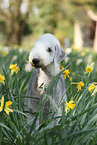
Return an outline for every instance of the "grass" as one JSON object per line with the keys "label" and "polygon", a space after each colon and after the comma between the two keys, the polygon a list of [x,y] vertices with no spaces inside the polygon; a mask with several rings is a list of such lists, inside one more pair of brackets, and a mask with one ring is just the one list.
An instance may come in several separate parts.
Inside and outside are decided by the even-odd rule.
{"label": "grass", "polygon": [[[97,56],[90,50],[85,49],[80,51],[76,50],[72,50],[72,53],[68,54],[65,60],[61,64],[67,69],[69,69],[70,73],[69,77],[66,77],[65,81],[66,85],[66,91],[68,102],[71,100],[75,101],[76,106],[72,111],[72,109],[66,113],[65,110],[65,106],[66,106],[65,102],[60,102],[62,103],[58,104],[62,106],[62,115],[57,117],[60,118],[60,122],[53,124],[52,122],[56,121],[57,118],[53,116],[50,120],[49,115],[45,121],[42,117],[43,107],[40,107],[44,105],[42,100],[44,93],[41,97],[41,100],[39,106],[40,113],[38,111],[35,118],[33,119],[27,124],[26,119],[26,115],[24,109],[25,105],[24,104],[24,100],[26,96],[27,85],[32,72],[30,73],[26,73],[24,68],[25,60],[28,60],[28,52],[24,50],[18,49],[12,48],[14,49],[9,49],[8,54],[4,56],[4,51],[0,56],[0,72],[5,78],[5,85],[0,84],[0,99],[3,95],[5,98],[5,102],[10,100],[14,103],[10,106],[13,110],[12,114],[11,111],[8,116],[4,110],[0,113],[0,144],[7,145],[26,145],[24,144],[31,145],[79,145],[95,145],[97,142],[97,98],[97,94],[91,95],[93,91],[90,93],[88,89],[91,83],[95,82],[95,87],[97,82]],[[17,74],[15,72],[11,77],[11,72],[9,68],[10,64],[15,64],[16,62],[20,70]],[[93,63],[91,62],[95,62],[94,69],[90,74],[86,74],[85,69],[88,63]],[[54,79],[49,86],[48,90],[52,87],[56,88],[56,84],[62,72],[60,72]],[[84,83],[84,87],[82,87],[80,91],[78,91],[76,82],[77,83],[81,81]],[[40,115],[40,124],[36,129],[35,125],[38,115]],[[32,124],[29,131],[28,128],[31,121]],[[55,105],[56,109],[60,106]],[[51,98],[51,102],[54,103],[52,99]],[[81,53],[84,52],[84,55]],[[77,60],[81,59],[81,61]]]}

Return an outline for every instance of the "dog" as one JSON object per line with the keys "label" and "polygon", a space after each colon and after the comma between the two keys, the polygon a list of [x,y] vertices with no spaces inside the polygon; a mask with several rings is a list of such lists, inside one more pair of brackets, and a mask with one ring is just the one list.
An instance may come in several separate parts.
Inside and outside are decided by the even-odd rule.
{"label": "dog", "polygon": [[[55,36],[49,33],[42,35],[36,42],[31,51],[29,55],[29,61],[26,65],[26,66],[25,70],[30,72],[34,67],[35,69],[35,70],[32,74],[30,79],[29,82],[26,95],[31,97],[33,98],[26,98],[25,103],[33,112],[31,115],[31,113],[27,115],[28,120],[29,120],[34,117],[34,113],[37,112],[40,101],[41,96],[46,88],[48,88],[49,85],[56,76],[60,71],[60,68],[58,63],[62,61],[65,57],[66,55],[64,51],[61,47],[59,42]],[[51,102],[50,98],[52,99],[54,103],[51,104],[51,110],[50,108],[51,113],[51,117],[52,115],[56,109],[54,104],[58,105],[63,95],[64,95],[63,99],[67,102],[67,98],[65,92],[65,84],[63,76],[61,75],[57,83],[56,89],[55,93],[53,88],[51,88],[51,89],[48,95],[49,95],[49,99],[48,97],[45,104],[45,107],[43,113],[43,118],[45,118],[47,116],[49,108]],[[56,116],[61,115],[61,108],[59,107],[55,114]],[[36,124],[39,125],[39,119],[38,119]]]}

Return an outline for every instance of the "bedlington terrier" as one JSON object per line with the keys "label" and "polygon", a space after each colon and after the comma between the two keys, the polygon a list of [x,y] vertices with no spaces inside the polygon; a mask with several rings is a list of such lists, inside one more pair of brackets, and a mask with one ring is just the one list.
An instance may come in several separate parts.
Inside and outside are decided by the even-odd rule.
{"label": "bedlington terrier", "polygon": [[[38,111],[37,110],[39,105],[39,101],[45,86],[45,90],[46,89],[55,76],[60,72],[60,68],[58,64],[58,63],[62,61],[66,55],[64,51],[60,46],[60,44],[56,37],[53,35],[48,33],[43,35],[36,41],[36,42],[30,53],[28,62],[25,69],[30,72],[34,67],[35,69],[35,71],[33,72],[29,81],[28,87],[26,95],[31,97],[33,98],[26,98],[25,102],[28,107],[34,112],[26,117],[29,119],[33,118],[33,114]],[[52,97],[54,103],[58,106],[59,103],[63,95],[64,95],[63,99],[66,101],[67,99],[65,93],[65,84],[63,76],[61,75],[59,79],[56,87],[56,91],[53,93],[54,88],[49,92],[49,96]],[[49,106],[52,101],[51,102],[49,98],[47,98],[43,114],[44,118],[47,116],[49,108]],[[52,112],[51,115],[56,110],[54,105],[52,102],[52,106],[50,110]],[[59,108],[56,112],[56,116],[59,115],[61,115],[61,111],[60,106]],[[37,125],[39,124],[39,120],[38,119]],[[35,99],[38,98],[40,98],[39,99]]]}

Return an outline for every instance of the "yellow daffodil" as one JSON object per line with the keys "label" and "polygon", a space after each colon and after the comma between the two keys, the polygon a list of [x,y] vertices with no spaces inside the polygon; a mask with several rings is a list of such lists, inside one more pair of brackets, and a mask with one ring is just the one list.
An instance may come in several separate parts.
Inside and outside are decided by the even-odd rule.
{"label": "yellow daffodil", "polygon": [[93,69],[93,68],[88,66],[87,68],[86,66],[86,72],[90,73]]}
{"label": "yellow daffodil", "polygon": [[88,84],[91,85],[89,87],[88,89],[90,93],[95,89],[95,85],[94,84],[90,84],[92,85]]}
{"label": "yellow daffodil", "polygon": [[75,72],[72,72],[72,76],[75,76],[76,75]]}
{"label": "yellow daffodil", "polygon": [[92,72],[94,63],[90,63],[92,64],[86,66],[86,72],[88,73]]}
{"label": "yellow daffodil", "polygon": [[[9,112],[14,112],[12,111],[14,110],[10,109],[10,105],[13,103],[11,101],[7,101],[5,104],[4,112],[5,111],[9,116]],[[3,109],[4,105],[4,96],[2,96],[2,98],[0,102],[1,102],[0,111],[0,113]]]}
{"label": "yellow daffodil", "polygon": [[1,83],[5,84],[4,79],[5,81],[5,77],[0,74],[0,83]]}
{"label": "yellow daffodil", "polygon": [[81,90],[81,87],[84,87],[84,83],[82,82],[76,83],[77,85],[78,91]]}
{"label": "yellow daffodil", "polygon": [[72,77],[69,77],[70,82],[72,82]]}
{"label": "yellow daffodil", "polygon": [[72,51],[72,49],[70,48],[66,48],[65,51],[68,56]]}
{"label": "yellow daffodil", "polygon": [[75,52],[76,51],[80,49],[76,46],[72,46],[72,48]]}
{"label": "yellow daffodil", "polygon": [[87,48],[83,49],[86,51],[84,52],[89,52],[89,49]]}
{"label": "yellow daffodil", "polygon": [[81,56],[85,56],[85,52],[81,52]]}
{"label": "yellow daffodil", "polygon": [[70,69],[66,70],[63,72],[63,76],[65,80],[66,76],[70,77],[69,76],[68,74],[70,74],[69,70]]}
{"label": "yellow daffodil", "polygon": [[12,63],[9,67],[10,70],[11,68],[11,74],[12,76],[14,72],[17,73],[19,72],[17,71],[20,71],[19,67],[16,66],[17,64],[12,65]]}
{"label": "yellow daffodil", "polygon": [[68,102],[70,103],[66,103],[65,112],[68,113],[66,112],[71,110],[69,109],[74,109],[74,108],[76,104],[75,105],[73,100],[72,100],[70,101]]}
{"label": "yellow daffodil", "polygon": [[62,64],[61,67],[60,65],[61,70],[65,68]]}
{"label": "yellow daffodil", "polygon": [[8,51],[4,51],[3,54],[5,56],[9,55],[8,54]]}
{"label": "yellow daffodil", "polygon": [[19,45],[18,44],[14,44],[13,46],[15,49],[19,48]]}
{"label": "yellow daffodil", "polygon": [[93,93],[90,95],[92,96],[96,94],[97,92],[97,84],[93,90]]}
{"label": "yellow daffodil", "polygon": [[77,59],[76,62],[77,65],[80,65],[82,63],[83,59]]}

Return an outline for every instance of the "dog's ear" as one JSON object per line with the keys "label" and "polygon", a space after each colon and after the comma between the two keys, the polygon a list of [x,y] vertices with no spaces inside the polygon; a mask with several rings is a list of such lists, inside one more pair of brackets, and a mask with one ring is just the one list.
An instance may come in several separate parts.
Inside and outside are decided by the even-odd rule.
{"label": "dog's ear", "polygon": [[55,49],[55,61],[58,63],[62,61],[66,56],[66,54],[64,50],[60,47],[56,46]]}

